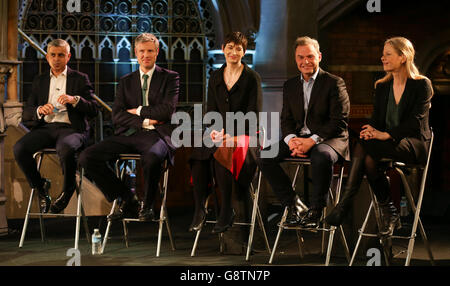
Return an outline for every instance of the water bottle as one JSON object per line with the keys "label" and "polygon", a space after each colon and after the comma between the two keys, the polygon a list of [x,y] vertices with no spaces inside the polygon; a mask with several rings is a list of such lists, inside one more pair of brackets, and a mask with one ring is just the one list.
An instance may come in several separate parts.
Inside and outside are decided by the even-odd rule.
{"label": "water bottle", "polygon": [[94,228],[94,232],[92,235],[92,255],[99,255],[101,254],[102,246],[102,240],[101,235],[99,231],[100,230],[96,228],[95,230]]}
{"label": "water bottle", "polygon": [[407,200],[405,196],[402,196],[400,203],[400,216],[403,217],[407,217],[409,215],[408,204]]}

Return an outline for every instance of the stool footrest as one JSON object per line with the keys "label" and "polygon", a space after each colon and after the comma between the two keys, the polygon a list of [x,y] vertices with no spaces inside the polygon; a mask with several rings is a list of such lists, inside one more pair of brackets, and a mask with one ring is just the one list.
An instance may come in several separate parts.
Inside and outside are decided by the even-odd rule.
{"label": "stool footrest", "polygon": [[36,216],[53,217],[81,217],[81,215],[78,216],[77,214],[61,214],[45,213],[29,213],[30,217],[31,215]]}

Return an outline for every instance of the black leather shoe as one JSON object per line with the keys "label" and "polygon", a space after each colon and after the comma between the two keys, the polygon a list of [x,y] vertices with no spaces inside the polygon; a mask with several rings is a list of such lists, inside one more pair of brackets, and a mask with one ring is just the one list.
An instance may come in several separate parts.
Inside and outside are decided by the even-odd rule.
{"label": "black leather shoe", "polygon": [[108,221],[115,221],[120,220],[124,218],[137,218],[138,216],[139,203],[136,197],[134,196],[127,200],[123,200],[119,208],[117,208],[113,214],[107,216]]}
{"label": "black leather shoe", "polygon": [[286,226],[299,226],[300,223],[303,217],[307,214],[308,210],[308,208],[300,199],[297,195],[296,195],[294,199],[294,203],[292,204],[288,207],[288,212],[286,220],[284,224]]}
{"label": "black leather shoe", "polygon": [[230,218],[228,222],[224,224],[220,222],[216,223],[216,224],[213,229],[212,232],[214,234],[222,233],[228,230],[228,228],[232,227],[234,221],[235,215],[234,209],[233,211],[232,209],[232,213]]}
{"label": "black leather shoe", "polygon": [[329,214],[325,219],[325,220],[329,225],[336,226],[340,226],[348,215],[350,209],[342,207],[340,203],[339,204],[335,206],[335,207]]}
{"label": "black leather shoe", "polygon": [[40,212],[43,213],[48,213],[49,210],[51,205],[51,198],[49,195],[49,190],[51,186],[51,184],[50,180],[46,179],[44,179],[44,182],[41,188],[37,188],[39,197],[39,202]]}
{"label": "black leather shoe", "polygon": [[284,226],[289,226],[293,227],[295,226],[299,226],[302,219],[302,218],[298,213],[296,210],[294,205],[292,205],[288,207],[288,213],[286,219],[284,223]]}
{"label": "black leather shoe", "polygon": [[70,191],[65,191],[61,192],[61,193],[56,200],[51,206],[50,209],[52,213],[59,213],[65,209],[70,201],[71,198],[74,192],[74,190]]}
{"label": "black leather shoe", "polygon": [[195,212],[192,223],[191,224],[189,228],[189,231],[192,232],[200,230],[204,224],[206,219],[206,211],[202,208]]}
{"label": "black leather shoe", "polygon": [[301,221],[300,224],[301,227],[308,228],[317,228],[319,225],[322,214],[322,209],[315,209],[311,208]]}
{"label": "black leather shoe", "polygon": [[143,204],[142,204],[140,209],[139,212],[138,217],[139,221],[152,221],[155,219],[155,215],[154,210],[152,207],[148,207]]}

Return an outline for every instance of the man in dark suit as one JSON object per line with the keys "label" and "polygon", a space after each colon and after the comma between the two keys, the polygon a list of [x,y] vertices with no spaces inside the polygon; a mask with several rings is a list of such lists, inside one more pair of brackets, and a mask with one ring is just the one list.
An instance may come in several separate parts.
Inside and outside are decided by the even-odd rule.
{"label": "man in dark suit", "polygon": [[[317,40],[307,37],[301,37],[296,40],[295,47],[295,58],[300,75],[286,81],[283,88],[283,105],[281,117],[282,139],[279,143],[279,154],[274,158],[260,158],[258,163],[264,175],[284,207],[289,208],[287,225],[299,225],[305,227],[317,227],[322,214],[322,210],[326,203],[326,196],[332,180],[332,168],[339,158],[349,159],[347,124],[350,104],[344,81],[340,78],[319,68],[319,63],[322,57]],[[313,190],[310,199],[310,208],[306,207],[292,189],[289,177],[285,173],[279,164],[283,159],[290,157],[310,158],[311,162]]]}
{"label": "man in dark suit", "polygon": [[87,75],[69,68],[67,64],[71,56],[70,47],[66,41],[58,39],[48,43],[46,58],[50,66],[50,71],[39,75],[33,81],[31,93],[28,98],[23,114],[23,121],[31,123],[33,127],[31,131],[22,137],[14,146],[14,153],[16,161],[24,173],[31,187],[37,189],[39,195],[41,212],[47,213],[51,203],[51,199],[48,193],[50,186],[50,181],[41,177],[37,169],[33,154],[38,150],[55,147],[60,160],[64,177],[63,190],[50,209],[54,213],[59,213],[66,207],[76,187],[76,162],[75,155],[86,143],[89,136],[89,130],[88,117],[94,117],[97,113],[97,104],[92,96],[93,90]]}
{"label": "man in dark suit", "polygon": [[115,135],[110,137],[99,143],[84,150],[80,156],[80,162],[110,203],[118,197],[122,198],[119,211],[108,217],[111,221],[125,217],[136,217],[138,206],[138,201],[125,184],[116,177],[112,169],[107,166],[107,162],[116,159],[120,153],[141,153],[141,162],[143,169],[145,197],[139,211],[139,219],[143,221],[152,220],[154,216],[152,205],[157,190],[162,168],[162,163],[167,157],[172,161],[175,148],[171,141],[171,136],[174,126],[170,124],[172,115],[175,111],[178,99],[179,87],[179,75],[175,72],[159,67],[155,64],[159,50],[159,40],[152,34],[145,33],[138,36],[135,41],[135,52],[140,68],[136,71],[124,76],[120,79],[113,107],[112,118],[115,128]]}

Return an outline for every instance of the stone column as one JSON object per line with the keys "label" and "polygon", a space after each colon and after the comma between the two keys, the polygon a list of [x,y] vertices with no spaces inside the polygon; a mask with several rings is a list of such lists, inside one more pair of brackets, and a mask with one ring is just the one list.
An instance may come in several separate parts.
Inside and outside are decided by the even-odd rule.
{"label": "stone column", "polygon": [[[261,22],[259,31],[256,40],[255,69],[262,77],[263,91],[263,111],[270,112],[281,112],[282,106],[282,88],[285,81],[299,73],[295,63],[293,45],[297,36],[309,36],[317,39],[318,24],[317,20],[318,8],[318,1],[302,0],[265,0],[261,2]],[[267,134],[271,135],[271,123],[266,128]],[[270,143],[276,142],[279,138],[269,138]]]}
{"label": "stone column", "polygon": [[[8,0],[7,2],[2,0],[3,4],[2,18],[7,20],[7,25],[2,25],[2,30],[7,26],[7,33],[2,32],[3,35],[7,34],[7,63],[10,65],[10,69],[7,82],[8,89],[7,92],[7,100],[3,105],[6,121],[6,125],[18,126],[21,121],[22,111],[22,103],[19,102],[17,88],[17,66],[21,63],[17,61],[18,53],[18,2],[14,0]],[[5,9],[6,13],[7,17],[5,17]]]}

